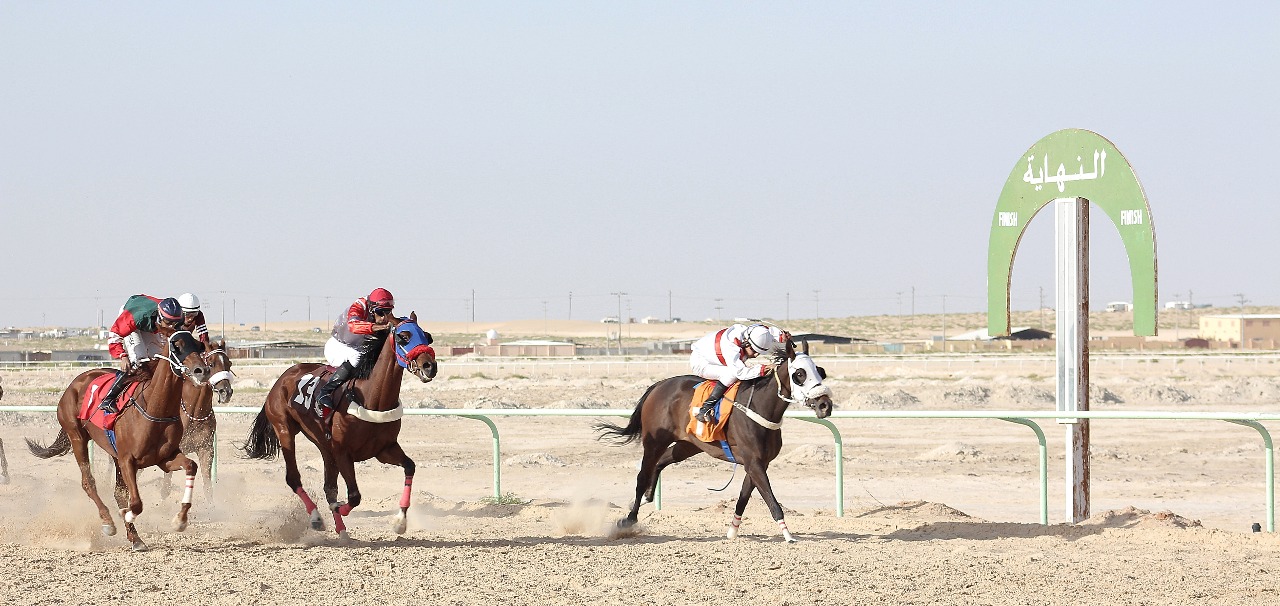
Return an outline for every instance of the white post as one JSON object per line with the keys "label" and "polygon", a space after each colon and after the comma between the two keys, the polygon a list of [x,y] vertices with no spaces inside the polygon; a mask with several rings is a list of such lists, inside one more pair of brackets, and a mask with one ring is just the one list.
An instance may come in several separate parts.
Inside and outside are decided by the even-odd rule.
{"label": "white post", "polygon": [[[1089,202],[1082,198],[1061,198],[1055,200],[1056,268],[1056,343],[1057,373],[1056,379],[1057,411],[1072,412],[1089,410],[1088,399],[1089,375],[1088,346],[1089,334],[1088,319]],[[1075,524],[1089,517],[1089,420],[1063,418],[1059,422],[1067,425],[1065,440],[1065,514],[1068,521]]]}

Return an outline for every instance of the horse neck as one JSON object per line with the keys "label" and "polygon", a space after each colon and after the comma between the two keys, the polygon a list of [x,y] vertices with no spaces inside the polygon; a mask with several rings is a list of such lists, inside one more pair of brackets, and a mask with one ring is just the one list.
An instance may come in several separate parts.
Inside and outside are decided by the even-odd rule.
{"label": "horse neck", "polygon": [[364,406],[371,410],[388,410],[393,408],[397,405],[403,376],[403,369],[396,361],[394,335],[389,335],[384,343],[381,351],[366,382],[370,395]]}
{"label": "horse neck", "polygon": [[[771,379],[763,381],[758,381],[749,386],[739,387],[738,398],[740,402],[746,396],[750,397],[751,406],[759,415],[774,423],[780,422],[790,403],[779,396],[780,377],[785,376],[787,372],[787,366],[785,362],[776,368]],[[749,391],[746,395],[742,392],[743,388]]]}
{"label": "horse neck", "polygon": [[139,389],[142,399],[148,406],[147,413],[155,416],[172,416],[179,407],[183,392],[184,379],[173,372],[168,362],[156,363],[150,380]]}

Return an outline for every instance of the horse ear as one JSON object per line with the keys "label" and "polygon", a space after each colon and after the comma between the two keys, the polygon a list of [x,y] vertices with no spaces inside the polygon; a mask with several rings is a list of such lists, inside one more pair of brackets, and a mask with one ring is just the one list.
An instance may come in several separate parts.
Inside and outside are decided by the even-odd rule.
{"label": "horse ear", "polygon": [[410,321],[417,323],[416,309],[415,311],[411,311],[411,312],[409,316]]}
{"label": "horse ear", "polygon": [[801,353],[805,355],[809,355],[809,345],[806,339],[805,341],[802,341],[802,349]]}
{"label": "horse ear", "polygon": [[824,368],[818,365],[817,369],[819,377],[823,380],[827,379],[827,374]]}

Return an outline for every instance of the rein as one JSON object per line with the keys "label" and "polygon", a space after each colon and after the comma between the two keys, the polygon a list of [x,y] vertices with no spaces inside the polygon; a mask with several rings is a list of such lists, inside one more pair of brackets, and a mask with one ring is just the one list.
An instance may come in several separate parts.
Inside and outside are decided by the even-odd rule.
{"label": "rein", "polygon": [[139,387],[139,392],[137,396],[130,399],[134,406],[144,418],[152,422],[161,423],[170,423],[180,421],[180,416],[164,417],[155,417],[148,413],[145,408],[145,399],[142,394],[146,386]]}

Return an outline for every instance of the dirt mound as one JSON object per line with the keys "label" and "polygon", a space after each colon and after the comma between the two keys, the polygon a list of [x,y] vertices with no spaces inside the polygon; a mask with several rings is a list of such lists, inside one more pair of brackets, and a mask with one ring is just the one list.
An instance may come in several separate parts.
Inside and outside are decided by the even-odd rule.
{"label": "dirt mound", "polygon": [[974,406],[986,404],[990,400],[991,390],[987,387],[975,385],[968,385],[946,391],[943,395],[943,401],[966,406]]}
{"label": "dirt mound", "polygon": [[800,465],[819,464],[828,465],[836,459],[831,448],[822,445],[804,444],[778,457],[777,462]]}
{"label": "dirt mound", "polygon": [[522,409],[529,408],[529,404],[512,401],[506,398],[495,398],[488,396],[480,396],[467,402],[464,408],[477,409]]}
{"label": "dirt mound", "polygon": [[588,397],[580,397],[566,400],[556,400],[547,404],[544,408],[561,409],[606,409],[624,406],[605,399]]}
{"label": "dirt mound", "polygon": [[1192,395],[1180,388],[1168,385],[1160,385],[1144,384],[1135,388],[1132,392],[1132,399],[1141,402],[1151,402],[1159,404],[1180,404],[1189,402],[1195,399]]}
{"label": "dirt mound", "polygon": [[960,442],[950,442],[926,452],[916,457],[919,460],[931,460],[935,461],[944,460],[965,460],[979,458],[982,453],[974,446]]}
{"label": "dirt mound", "polygon": [[1056,396],[1050,389],[1028,385],[1010,385],[1003,390],[1002,399],[1014,406],[1028,406],[1033,407],[1039,404],[1052,403],[1056,402]]}
{"label": "dirt mound", "polygon": [[1123,404],[1125,400],[1109,389],[1096,385],[1091,385],[1089,391],[1089,398],[1091,403],[1104,404]]}
{"label": "dirt mound", "polygon": [[913,523],[932,522],[979,521],[979,519],[941,503],[918,500],[910,500],[871,509],[854,515],[861,518],[884,518],[900,522],[909,522]]}
{"label": "dirt mound", "polygon": [[1120,510],[1109,510],[1092,516],[1081,523],[1083,525],[1100,526],[1106,528],[1201,528],[1201,522],[1180,516],[1170,511],[1164,511],[1155,513],[1130,506]]}
{"label": "dirt mound", "polygon": [[905,391],[899,389],[881,394],[871,393],[854,396],[851,408],[857,409],[888,410],[897,410],[911,407],[919,404],[920,399]]}
{"label": "dirt mound", "polygon": [[568,465],[564,460],[547,453],[527,453],[508,458],[504,461],[504,465],[539,466],[564,467]]}

